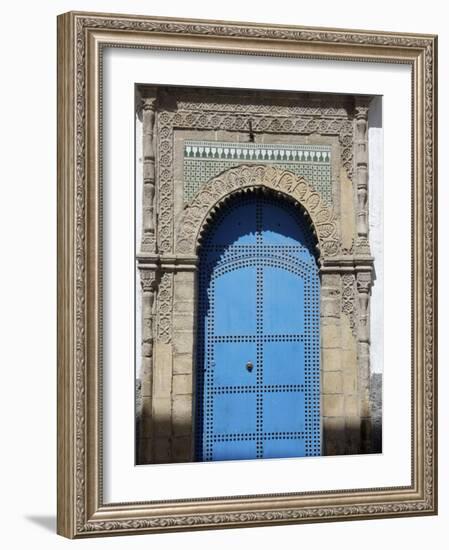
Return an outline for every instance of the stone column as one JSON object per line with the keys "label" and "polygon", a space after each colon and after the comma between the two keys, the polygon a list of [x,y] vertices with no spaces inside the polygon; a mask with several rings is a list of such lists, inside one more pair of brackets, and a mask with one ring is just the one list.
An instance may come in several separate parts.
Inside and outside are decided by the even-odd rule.
{"label": "stone column", "polygon": [[156,219],[154,206],[155,188],[155,150],[154,141],[155,125],[156,93],[154,89],[147,89],[141,104],[141,118],[143,127],[142,142],[143,182],[143,195],[142,200],[143,210],[140,252],[137,258],[137,264],[140,274],[142,293],[142,337],[141,350],[142,362],[140,375],[141,383],[141,403],[140,418],[137,448],[137,463],[149,463],[154,461],[153,383],[154,377],[155,300],[159,277],[155,235]]}
{"label": "stone column", "polygon": [[138,463],[150,463],[153,459],[153,448],[152,410],[153,362],[154,334],[153,330],[154,324],[154,308],[156,284],[156,269],[146,268],[141,267],[140,270],[142,294],[142,343],[141,347],[142,359],[142,363],[140,375],[141,381],[141,395],[140,430],[137,450],[138,454]]}
{"label": "stone column", "polygon": [[156,101],[156,97],[152,97],[143,99],[142,110],[143,132],[143,227],[141,252],[154,253],[156,250],[155,227],[156,223],[155,216],[154,202],[155,196],[155,158],[154,135],[154,128]]}
{"label": "stone column", "polygon": [[355,131],[354,150],[355,172],[355,179],[357,196],[356,207],[356,227],[357,233],[356,244],[356,248],[359,252],[368,254],[370,253],[368,241],[369,228],[368,225],[368,202],[369,198],[368,181],[368,106],[366,98],[357,98],[355,110]]}
{"label": "stone column", "polygon": [[357,348],[359,371],[358,381],[360,390],[359,397],[359,408],[361,420],[361,452],[370,452],[371,446],[370,374],[370,292],[373,279],[372,265],[373,259],[370,254],[369,235],[369,190],[368,167],[368,112],[370,99],[363,97],[357,97],[355,105],[355,132],[354,155],[356,178],[357,199],[356,203],[357,213],[357,221],[356,226],[357,232],[354,250],[355,256],[354,260],[357,273],[358,323],[357,336]]}
{"label": "stone column", "polygon": [[359,308],[358,341],[359,386],[360,390],[360,401],[359,405],[361,420],[361,427],[362,451],[367,452],[371,451],[371,418],[370,395],[370,307],[370,292],[372,281],[372,276],[371,271],[367,271],[357,273],[357,285]]}

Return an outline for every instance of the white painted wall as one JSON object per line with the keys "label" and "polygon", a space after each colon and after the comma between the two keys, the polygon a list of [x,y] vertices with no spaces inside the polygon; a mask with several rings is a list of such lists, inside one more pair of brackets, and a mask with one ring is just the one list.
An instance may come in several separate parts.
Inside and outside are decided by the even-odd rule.
{"label": "white painted wall", "polygon": [[[223,2],[168,0],[162,3],[141,2],[137,0],[71,0],[28,2],[19,0],[2,6],[2,32],[0,36],[2,57],[1,116],[1,172],[0,229],[2,249],[2,268],[0,272],[1,373],[2,463],[1,493],[2,545],[6,548],[32,548],[49,550],[63,548],[126,548],[191,549],[270,549],[277,547],[343,548],[347,550],[389,548],[398,542],[409,550],[446,548],[449,531],[449,473],[445,465],[449,460],[449,442],[444,435],[449,414],[449,400],[444,398],[445,388],[449,387],[449,339],[445,337],[449,324],[445,317],[449,296],[443,276],[439,294],[441,315],[440,374],[440,515],[436,517],[355,522],[146,536],[70,542],[54,535],[56,504],[56,213],[56,22],[56,14],[72,9],[239,20],[256,20],[264,22],[440,33],[440,142],[441,154],[439,203],[443,207],[449,203],[448,170],[445,151],[449,150],[449,132],[445,123],[449,118],[448,104],[443,101],[449,94],[449,33],[444,3],[433,0],[425,3],[410,0],[407,4],[378,0],[374,9],[367,10],[359,1],[304,3],[279,0],[275,3],[229,1]],[[445,244],[449,228],[449,217],[442,211],[440,227],[440,268],[443,274],[449,267]]]}
{"label": "white painted wall", "polygon": [[382,97],[376,96],[370,104],[368,123],[369,162],[369,226],[370,230],[369,239],[374,262],[376,278],[372,288],[370,311],[371,333],[371,346],[370,350],[371,358],[371,372],[382,372],[384,368],[383,360],[384,356],[384,233],[383,214],[384,192],[383,165],[383,144],[382,107]]}

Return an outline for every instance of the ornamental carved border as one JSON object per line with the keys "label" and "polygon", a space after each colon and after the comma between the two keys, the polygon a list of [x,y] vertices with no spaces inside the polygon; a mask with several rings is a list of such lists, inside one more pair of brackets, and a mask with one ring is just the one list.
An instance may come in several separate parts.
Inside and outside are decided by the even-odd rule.
{"label": "ornamental carved border", "polygon": [[[173,134],[175,128],[202,130],[209,130],[248,131],[247,115],[251,116],[253,131],[271,133],[287,133],[308,135],[314,133],[329,136],[338,136],[341,148],[341,161],[350,179],[353,171],[353,123],[347,113],[335,116],[335,109],[324,107],[314,107],[301,109],[306,114],[299,116],[277,116],[267,114],[267,110],[279,111],[279,106],[240,105],[239,113],[214,111],[205,113],[194,111],[160,111],[157,117],[157,131],[159,143],[158,162],[158,175],[157,180],[159,192],[158,247],[160,253],[171,253],[173,249],[173,171],[174,157]],[[183,102],[181,107],[186,108],[190,106],[197,109],[199,104],[192,102]],[[323,113],[326,118],[315,118],[319,113]],[[235,110],[235,105],[229,104],[226,108]],[[223,108],[219,104],[216,109]]]}
{"label": "ornamental carved border", "polygon": [[353,335],[356,336],[356,312],[357,314],[356,305],[356,291],[355,287],[356,279],[354,274],[351,273],[342,275],[341,280],[342,287],[341,296],[342,296],[341,311],[347,315],[349,320],[350,327]]}
{"label": "ornamental carved border", "polygon": [[172,314],[173,292],[173,273],[169,272],[164,272],[161,276],[161,280],[158,288],[157,297],[157,340],[164,343],[170,343],[172,336]]}
{"label": "ornamental carved border", "polygon": [[127,16],[117,16],[112,19],[104,17],[91,17],[83,15],[77,19],[77,28],[79,39],[83,40],[81,35],[85,28],[96,28],[146,32],[195,35],[252,38],[262,38],[278,40],[292,40],[302,42],[309,42],[353,44],[359,45],[363,44],[384,46],[428,48],[432,49],[432,43],[430,39],[403,35],[377,34],[360,31],[356,32],[341,30],[316,30],[282,27],[277,28],[261,24],[256,26],[243,23],[196,21],[153,20]]}
{"label": "ornamental carved border", "polygon": [[195,526],[199,526],[217,528],[221,526],[231,526],[238,527],[242,522],[251,525],[265,525],[269,522],[281,524],[301,520],[327,519],[331,520],[364,517],[374,514],[383,515],[387,517],[391,515],[398,515],[407,516],[414,512],[424,512],[429,509],[428,503],[424,500],[411,503],[395,503],[381,502],[374,504],[366,504],[313,507],[307,507],[295,509],[288,508],[278,511],[267,510],[247,512],[228,512],[220,513],[167,516],[154,518],[104,521],[98,520],[87,523],[85,527],[88,533],[117,531],[129,529],[147,531],[164,528],[180,529]]}
{"label": "ornamental carved border", "polygon": [[[148,530],[197,525],[207,526],[252,524],[277,521],[285,522],[304,518],[314,520],[322,518],[366,517],[374,513],[381,515],[408,515],[416,512],[435,511],[434,411],[437,397],[433,394],[435,373],[434,360],[435,309],[433,303],[435,292],[435,198],[434,186],[435,178],[433,162],[435,149],[434,134],[435,123],[434,84],[436,73],[433,60],[435,46],[432,38],[346,31],[314,30],[226,23],[169,21],[118,16],[72,15],[74,36],[68,47],[74,54],[73,77],[75,81],[74,96],[75,143],[74,148],[75,179],[74,208],[74,279],[75,283],[74,364],[74,417],[72,421],[76,427],[74,455],[74,467],[75,534],[79,535],[97,532],[126,532],[130,530]],[[86,506],[88,496],[86,487],[87,443],[86,431],[87,417],[86,386],[86,316],[87,312],[86,269],[87,248],[86,235],[86,140],[87,136],[86,115],[87,102],[86,83],[86,46],[88,29],[135,31],[178,35],[235,37],[301,41],[310,43],[418,48],[424,52],[424,109],[423,162],[424,172],[423,205],[424,241],[423,245],[425,290],[424,297],[425,334],[424,343],[424,411],[423,434],[425,439],[423,465],[424,495],[409,503],[380,501],[376,504],[353,503],[315,508],[272,510],[243,513],[186,514],[174,517],[167,514],[147,519],[92,520],[88,517]],[[103,50],[100,46],[100,64]],[[101,78],[99,86],[101,94],[102,84]]]}
{"label": "ornamental carved border", "polygon": [[185,208],[178,225],[176,233],[175,252],[181,254],[195,255],[202,231],[207,223],[213,211],[230,195],[238,191],[247,191],[259,188],[265,188],[285,195],[302,206],[310,217],[317,237],[322,258],[336,255],[340,247],[340,241],[337,234],[337,228],[332,210],[327,207],[320,194],[303,178],[287,170],[283,170],[269,165],[259,165],[242,165],[226,170],[202,186]]}

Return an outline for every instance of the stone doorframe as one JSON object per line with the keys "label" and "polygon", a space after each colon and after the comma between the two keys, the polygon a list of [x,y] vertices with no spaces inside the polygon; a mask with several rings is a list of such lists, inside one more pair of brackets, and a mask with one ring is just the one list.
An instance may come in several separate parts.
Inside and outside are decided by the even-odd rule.
{"label": "stone doorframe", "polygon": [[[333,212],[305,179],[288,171],[268,165],[250,165],[234,166],[204,184],[185,208],[175,227],[174,255],[140,256],[139,263],[143,292],[143,350],[142,413],[138,451],[140,463],[159,462],[184,462],[193,460],[194,446],[196,305],[197,293],[196,267],[202,235],[218,210],[233,195],[258,189],[277,194],[297,204],[310,219],[310,225],[316,237],[321,284],[320,300],[321,366],[321,403],[323,454],[345,454],[369,452],[371,419],[370,407],[369,300],[373,274],[373,259],[365,245],[350,252],[342,249],[337,225]],[[359,232],[357,237],[367,243],[367,236]]]}

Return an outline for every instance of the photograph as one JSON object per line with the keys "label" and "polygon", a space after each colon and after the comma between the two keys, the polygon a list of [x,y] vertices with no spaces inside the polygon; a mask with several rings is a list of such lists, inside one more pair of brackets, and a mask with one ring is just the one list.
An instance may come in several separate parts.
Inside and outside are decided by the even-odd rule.
{"label": "photograph", "polygon": [[436,274],[436,198],[437,35],[90,12],[68,12],[58,17],[58,415],[58,533],[68,538],[428,515],[437,513]]}
{"label": "photograph", "polygon": [[136,309],[136,464],[238,460],[378,453],[382,450],[383,293],[382,158],[382,98],[378,96],[216,88],[202,88],[136,84]]}

